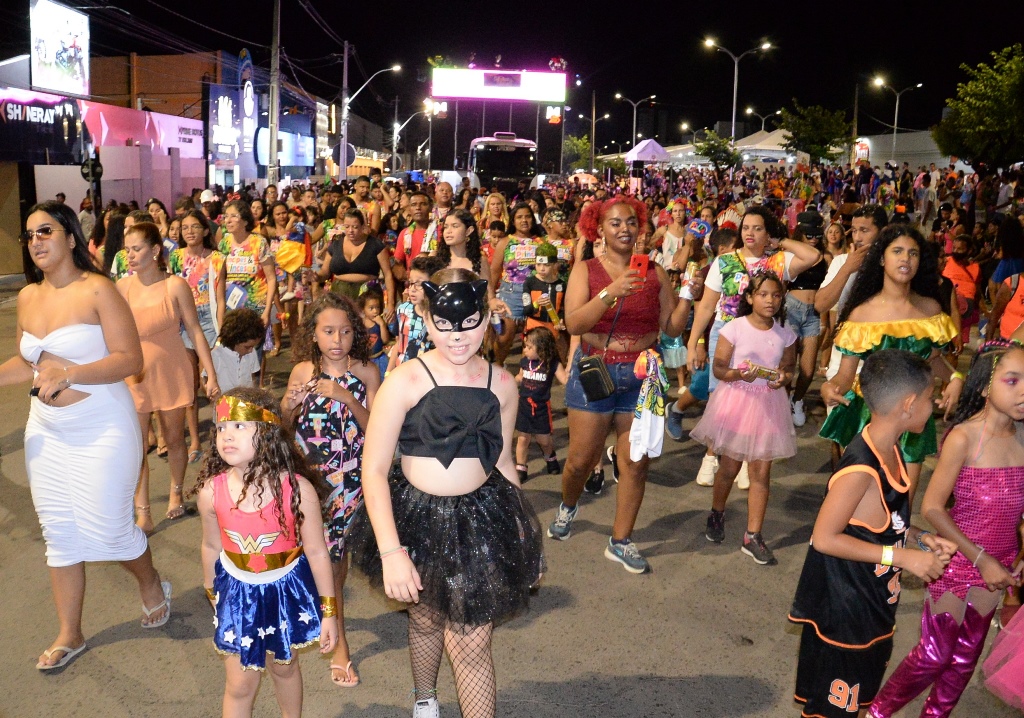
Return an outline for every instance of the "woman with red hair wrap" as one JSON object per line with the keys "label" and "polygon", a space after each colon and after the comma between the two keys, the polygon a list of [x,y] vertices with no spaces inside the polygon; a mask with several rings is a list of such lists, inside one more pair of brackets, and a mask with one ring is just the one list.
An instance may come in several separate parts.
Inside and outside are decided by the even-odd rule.
{"label": "woman with red hair wrap", "polygon": [[[570,444],[562,479],[562,500],[547,536],[560,540],[568,539],[584,484],[599,459],[609,430],[615,429],[619,481],[613,530],[604,556],[623,565],[631,573],[643,573],[650,568],[630,539],[644,494],[649,462],[647,455],[635,462],[630,459],[629,433],[642,381],[634,375],[634,364],[638,356],[656,344],[660,331],[674,338],[680,335],[686,325],[691,302],[677,300],[664,268],[651,262],[645,278],[630,266],[640,228],[647,222],[647,209],[643,203],[631,197],[621,196],[586,206],[578,225],[588,244],[584,247],[583,260],[575,265],[570,275],[565,296],[565,324],[569,333],[581,336],[581,344],[573,356],[565,396],[569,419]],[[600,401],[588,401],[579,380],[579,360],[589,355],[602,355],[616,391]],[[594,259],[593,242],[601,238],[607,249],[601,257]]]}

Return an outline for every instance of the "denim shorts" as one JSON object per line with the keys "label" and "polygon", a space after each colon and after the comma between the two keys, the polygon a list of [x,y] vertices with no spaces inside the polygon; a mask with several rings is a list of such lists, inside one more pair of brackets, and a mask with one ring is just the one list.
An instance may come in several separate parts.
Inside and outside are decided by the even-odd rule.
{"label": "denim shorts", "polygon": [[599,401],[593,402],[588,401],[580,382],[578,365],[582,355],[581,349],[577,349],[572,359],[571,368],[565,390],[565,403],[567,408],[587,412],[601,414],[632,414],[635,410],[642,382],[634,373],[634,362],[611,364],[605,364],[615,388],[613,395]]}
{"label": "denim shorts", "polygon": [[814,308],[813,304],[806,304],[796,299],[791,295],[786,295],[786,317],[785,326],[790,328],[800,339],[821,336],[821,322],[819,314]]}
{"label": "denim shorts", "polygon": [[502,281],[497,293],[497,298],[504,302],[509,308],[513,319],[518,320],[524,319],[523,291],[523,283],[514,283]]}
{"label": "denim shorts", "polygon": [[[212,348],[217,340],[218,336],[214,326],[211,308],[209,304],[196,306],[199,322],[208,344]],[[196,351],[186,330],[182,327],[181,332],[181,336],[187,350]]]}

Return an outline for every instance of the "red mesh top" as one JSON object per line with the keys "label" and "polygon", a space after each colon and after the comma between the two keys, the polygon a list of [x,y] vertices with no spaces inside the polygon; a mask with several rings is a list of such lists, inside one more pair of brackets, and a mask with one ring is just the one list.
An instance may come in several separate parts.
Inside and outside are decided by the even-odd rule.
{"label": "red mesh top", "polygon": [[[615,329],[615,338],[637,338],[660,330],[660,282],[655,267],[652,262],[642,290],[638,293],[620,300],[622,307]],[[598,257],[585,261],[588,268],[590,297],[594,297],[610,284],[612,280]],[[608,309],[590,331],[596,334],[609,334],[618,307]]]}

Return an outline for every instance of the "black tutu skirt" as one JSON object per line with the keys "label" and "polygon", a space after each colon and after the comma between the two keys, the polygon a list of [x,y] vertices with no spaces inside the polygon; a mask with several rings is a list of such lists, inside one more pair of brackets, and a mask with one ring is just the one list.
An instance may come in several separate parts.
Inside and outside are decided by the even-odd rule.
{"label": "black tutu skirt", "polygon": [[[492,471],[483,485],[469,494],[449,496],[427,494],[410,485],[397,463],[389,475],[393,514],[401,544],[407,546],[424,588],[419,601],[457,625],[478,626],[508,620],[527,608],[530,588],[544,571],[541,528],[537,517],[521,489],[513,485],[497,470]],[[352,520],[347,541],[354,565],[366,574],[374,586],[382,586],[382,560],[364,504]]]}

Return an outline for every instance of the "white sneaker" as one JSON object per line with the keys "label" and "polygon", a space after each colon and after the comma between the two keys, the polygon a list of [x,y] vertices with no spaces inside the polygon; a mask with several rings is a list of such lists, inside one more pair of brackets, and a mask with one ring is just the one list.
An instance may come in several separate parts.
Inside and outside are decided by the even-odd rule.
{"label": "white sneaker", "polygon": [[715,475],[718,469],[718,458],[713,455],[704,455],[695,483],[700,486],[710,487],[714,485],[714,481]]}
{"label": "white sneaker", "polygon": [[414,705],[413,718],[439,718],[439,705],[436,698],[430,698],[416,701]]}
{"label": "white sneaker", "polygon": [[795,427],[802,427],[806,422],[806,414],[804,408],[804,402],[802,400],[792,402],[792,419]]}
{"label": "white sneaker", "polygon": [[735,480],[734,481],[738,489],[745,490],[749,489],[750,485],[747,462],[743,462]]}
{"label": "white sneaker", "polygon": [[285,302],[291,301],[296,298],[295,292],[289,291],[280,296],[280,301]]}

